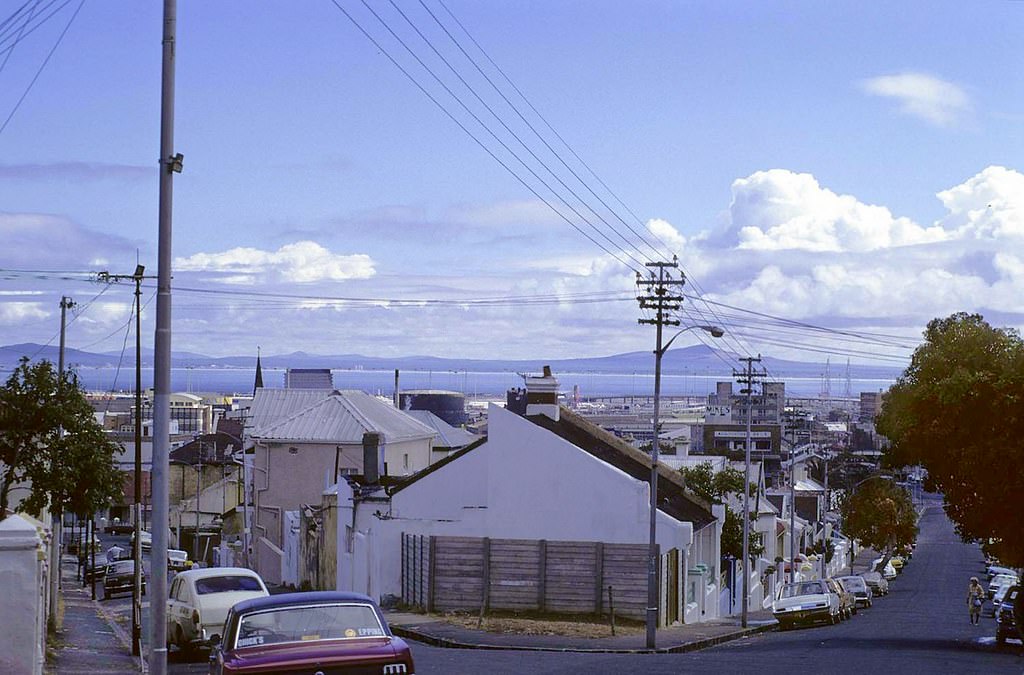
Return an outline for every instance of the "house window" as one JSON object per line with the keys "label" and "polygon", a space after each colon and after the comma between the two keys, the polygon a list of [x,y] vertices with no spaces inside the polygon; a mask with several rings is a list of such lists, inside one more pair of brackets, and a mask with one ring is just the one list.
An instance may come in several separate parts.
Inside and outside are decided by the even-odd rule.
{"label": "house window", "polygon": [[403,469],[407,471],[409,468],[409,455],[406,453],[407,454],[403,454]]}
{"label": "house window", "polygon": [[297,455],[299,451],[297,447],[293,446],[290,446],[288,450],[289,454],[293,455]]}

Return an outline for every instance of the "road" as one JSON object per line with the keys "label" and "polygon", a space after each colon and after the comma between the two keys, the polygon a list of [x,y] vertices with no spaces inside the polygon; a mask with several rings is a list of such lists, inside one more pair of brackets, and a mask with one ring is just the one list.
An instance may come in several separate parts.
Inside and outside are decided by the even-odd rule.
{"label": "road", "polygon": [[[984,576],[984,560],[977,546],[960,543],[936,496],[930,498],[920,521],[921,533],[913,560],[891,586],[891,593],[839,626],[820,626],[759,635],[690,654],[668,655],[567,654],[443,649],[412,643],[418,675],[474,673],[509,674],[623,673],[736,672],[900,673],[1024,673],[1024,660],[1019,643],[995,646],[995,621],[986,614],[978,627],[969,624],[965,599],[967,583],[971,575]],[[197,673],[206,671],[205,657],[196,657],[191,663],[171,663],[169,673]]]}

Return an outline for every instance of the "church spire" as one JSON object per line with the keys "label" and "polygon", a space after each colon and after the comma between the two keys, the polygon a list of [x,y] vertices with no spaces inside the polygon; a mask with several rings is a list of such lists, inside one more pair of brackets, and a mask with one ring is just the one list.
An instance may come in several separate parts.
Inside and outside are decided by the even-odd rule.
{"label": "church spire", "polygon": [[258,345],[257,350],[257,358],[255,378],[253,395],[255,396],[256,390],[264,387],[263,380],[261,362],[260,353],[260,349]]}

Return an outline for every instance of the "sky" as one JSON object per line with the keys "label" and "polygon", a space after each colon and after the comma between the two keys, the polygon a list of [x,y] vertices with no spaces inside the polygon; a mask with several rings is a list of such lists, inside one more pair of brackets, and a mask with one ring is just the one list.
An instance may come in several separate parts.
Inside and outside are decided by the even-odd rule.
{"label": "sky", "polygon": [[[177,15],[175,149],[184,155],[184,171],[174,177],[172,349],[216,356],[290,352],[467,358],[570,358],[654,349],[654,329],[637,303],[636,275],[677,256],[684,298],[676,315],[681,327],[719,324],[726,332],[717,342],[696,328],[683,332],[675,345],[704,342],[739,356],[761,354],[801,360],[905,365],[929,319],[976,311],[998,326],[1024,327],[1024,42],[1024,2],[674,2],[393,0],[310,0],[303,2],[180,2]],[[99,283],[96,272],[130,275],[137,261],[156,274],[162,3],[109,0],[0,0],[0,344],[55,341],[62,294],[74,300],[65,344],[90,351],[121,351],[131,322],[132,283]],[[156,279],[143,284],[143,343],[153,345]]]}

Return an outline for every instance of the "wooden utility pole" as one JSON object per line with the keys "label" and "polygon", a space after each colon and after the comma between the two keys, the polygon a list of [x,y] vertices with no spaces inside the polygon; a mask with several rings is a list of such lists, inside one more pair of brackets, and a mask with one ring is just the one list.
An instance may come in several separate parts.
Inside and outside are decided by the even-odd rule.
{"label": "wooden utility pole", "polygon": [[753,370],[753,364],[761,361],[760,355],[756,357],[748,357],[738,359],[747,363],[745,371],[734,372],[734,377],[745,386],[740,391],[746,398],[745,464],[744,479],[743,520],[743,554],[742,569],[743,573],[741,615],[741,626],[746,628],[748,623],[750,564],[749,544],[750,534],[750,492],[751,438],[752,398],[753,386],[757,378],[762,378],[765,373]]}

